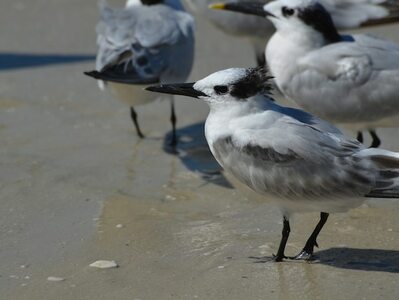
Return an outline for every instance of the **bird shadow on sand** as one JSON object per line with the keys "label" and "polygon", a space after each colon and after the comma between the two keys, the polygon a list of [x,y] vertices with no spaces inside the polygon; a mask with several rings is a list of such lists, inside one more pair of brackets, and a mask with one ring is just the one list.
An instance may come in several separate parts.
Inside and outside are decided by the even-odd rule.
{"label": "bird shadow on sand", "polygon": [[[325,250],[317,251],[314,256],[314,260],[310,262],[313,264],[319,264],[342,269],[346,269],[364,271],[384,272],[391,273],[399,273],[399,251],[395,250],[373,249],[342,248],[331,248]],[[255,257],[248,257],[254,260],[253,263],[268,263],[273,261],[273,256]],[[287,259],[284,263],[298,262]]]}
{"label": "bird shadow on sand", "polygon": [[178,144],[175,149],[170,146],[170,143],[172,132],[168,132],[165,136],[163,146],[164,151],[177,156],[188,170],[198,173],[205,181],[222,186],[226,188],[232,189],[233,187],[223,174],[220,166],[214,158],[209,149],[204,133],[204,122],[194,124],[175,130],[178,138]]}
{"label": "bird shadow on sand", "polygon": [[38,67],[49,65],[62,64],[68,64],[87,61],[91,61],[95,60],[95,55],[77,54],[43,54],[23,53],[19,53],[5,52],[0,54],[0,71],[7,71],[16,69],[20,69]]}

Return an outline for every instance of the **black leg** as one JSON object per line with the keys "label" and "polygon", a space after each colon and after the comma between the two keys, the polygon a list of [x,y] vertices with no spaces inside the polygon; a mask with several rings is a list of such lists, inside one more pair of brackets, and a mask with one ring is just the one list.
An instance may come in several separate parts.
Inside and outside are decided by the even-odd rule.
{"label": "black leg", "polygon": [[258,67],[265,66],[266,64],[265,53],[263,52],[259,53],[256,53],[256,57],[257,65]]}
{"label": "black leg", "polygon": [[372,143],[370,147],[371,148],[378,148],[380,146],[381,142],[375,131],[376,130],[370,129],[369,132],[372,138]]}
{"label": "black leg", "polygon": [[176,128],[176,123],[177,119],[175,114],[174,101],[172,98],[171,103],[171,115],[170,120],[172,124],[172,139],[170,145],[174,147],[177,145]]}
{"label": "black leg", "polygon": [[358,142],[363,143],[363,135],[361,131],[358,131],[357,136],[357,141],[360,141]]}
{"label": "black leg", "polygon": [[274,255],[274,261],[279,262],[283,261],[284,258],[287,258],[284,253],[285,251],[286,244],[290,233],[290,225],[288,220],[284,215],[283,220],[283,225],[282,236],[277,254],[278,255]]}
{"label": "black leg", "polygon": [[307,241],[304,248],[303,249],[297,256],[293,257],[292,258],[292,259],[299,260],[311,260],[314,250],[314,246],[319,247],[317,242],[317,238],[319,234],[326,222],[328,218],[329,214],[324,212],[321,212],[320,217],[320,219],[314,230]]}
{"label": "black leg", "polygon": [[137,133],[140,138],[144,138],[144,136],[141,131],[139,126],[137,118],[137,114],[133,107],[130,107],[131,117]]}

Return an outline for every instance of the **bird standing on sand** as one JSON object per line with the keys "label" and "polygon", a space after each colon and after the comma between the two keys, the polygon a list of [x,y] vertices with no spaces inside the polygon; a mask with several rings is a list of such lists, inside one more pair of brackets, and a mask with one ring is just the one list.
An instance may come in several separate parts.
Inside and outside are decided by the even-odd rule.
{"label": "bird standing on sand", "polygon": [[184,95],[201,99],[208,103],[210,111],[205,124],[205,135],[212,153],[221,166],[253,190],[270,198],[282,211],[284,225],[280,245],[274,261],[281,261],[286,257],[284,252],[290,231],[289,217],[295,212],[321,211],[320,220],[301,252],[293,259],[306,260],[311,259],[314,249],[318,245],[316,240],[330,213],[345,211],[361,204],[366,197],[399,197],[399,153],[373,148],[367,149],[357,141],[345,137],[336,127],[301,110],[279,106],[270,97],[270,78],[264,68],[247,69],[235,68],[217,72],[195,83],[157,85],[147,88],[151,91],[169,94]]}
{"label": "bird standing on sand", "polygon": [[233,3],[220,4],[217,8],[237,11],[266,17],[276,26],[276,32],[269,41],[266,48],[266,60],[277,85],[284,95],[306,110],[329,121],[342,124],[358,131],[358,140],[363,141],[362,130],[368,130],[373,139],[371,147],[379,147],[380,141],[374,128],[384,126],[394,126],[399,124],[399,45],[378,38],[363,34],[348,36],[339,34],[328,12],[319,2],[312,0],[281,0],[271,2],[264,6],[257,3]]}
{"label": "bird standing on sand", "polygon": [[[190,14],[184,12],[183,7],[178,0],[128,0],[124,9],[113,9],[107,6],[105,1],[100,1],[101,20],[97,26],[98,41],[98,51],[95,71],[84,73],[90,76],[100,80],[99,84],[102,88],[106,82],[118,98],[128,103],[131,107],[131,117],[140,138],[144,137],[139,126],[134,106],[151,102],[159,98],[143,89],[150,84],[182,81],[186,80],[191,70],[194,54],[194,21]],[[176,120],[173,97],[170,97],[171,103],[171,118],[173,133],[171,144],[175,146],[177,142],[175,130]]]}

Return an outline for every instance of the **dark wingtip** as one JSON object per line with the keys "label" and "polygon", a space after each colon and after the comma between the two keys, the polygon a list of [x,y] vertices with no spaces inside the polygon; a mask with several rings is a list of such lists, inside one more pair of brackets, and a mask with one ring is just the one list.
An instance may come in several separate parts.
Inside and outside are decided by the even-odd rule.
{"label": "dark wingtip", "polygon": [[97,79],[101,79],[101,73],[97,71],[88,71],[84,72],[84,74],[90,77]]}

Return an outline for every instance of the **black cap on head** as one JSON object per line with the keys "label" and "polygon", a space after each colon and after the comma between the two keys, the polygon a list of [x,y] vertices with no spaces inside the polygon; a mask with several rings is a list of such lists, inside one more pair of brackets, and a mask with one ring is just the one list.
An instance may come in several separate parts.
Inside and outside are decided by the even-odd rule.
{"label": "black cap on head", "polygon": [[230,94],[235,97],[240,99],[244,99],[248,98],[257,94],[262,94],[267,95],[271,93],[272,87],[270,83],[271,76],[269,76],[268,71],[266,67],[262,66],[263,67],[251,68],[247,69],[247,75],[233,84]]}
{"label": "black cap on head", "polygon": [[298,17],[306,24],[312,27],[317,31],[321,33],[328,43],[333,43],[341,41],[341,37],[338,32],[329,13],[320,3],[315,3],[307,7],[298,10]]}

